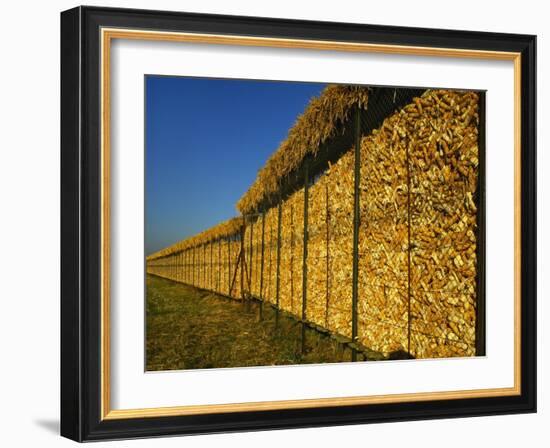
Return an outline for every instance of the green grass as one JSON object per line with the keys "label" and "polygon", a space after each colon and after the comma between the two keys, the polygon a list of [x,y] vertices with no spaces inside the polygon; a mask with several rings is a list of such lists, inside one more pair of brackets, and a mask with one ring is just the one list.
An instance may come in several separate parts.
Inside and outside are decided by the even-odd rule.
{"label": "green grass", "polygon": [[265,304],[260,320],[260,305],[256,302],[240,302],[148,274],[147,279],[146,331],[146,367],[148,371],[275,365],[339,362],[351,361],[351,350],[344,348],[333,339],[310,328],[306,328],[306,347],[303,354],[301,348],[301,324],[294,319],[280,313],[277,326],[275,309]]}

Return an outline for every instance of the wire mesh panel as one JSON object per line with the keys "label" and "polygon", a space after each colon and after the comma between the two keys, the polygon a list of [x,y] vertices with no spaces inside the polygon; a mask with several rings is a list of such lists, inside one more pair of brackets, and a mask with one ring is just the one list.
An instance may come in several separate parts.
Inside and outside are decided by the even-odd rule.
{"label": "wire mesh panel", "polygon": [[265,250],[262,249],[262,232],[264,232],[264,244],[265,242],[265,222],[262,214],[260,214],[255,221],[255,230],[252,236],[253,240],[252,244],[253,254],[253,259],[251,263],[251,295],[258,299],[262,298],[260,290],[262,281],[262,257],[265,263]]}
{"label": "wire mesh panel", "polygon": [[[401,350],[408,351],[408,220],[406,147],[396,141],[396,124],[387,118],[376,133],[362,139],[361,148],[360,210],[361,217],[359,239],[359,279],[358,334],[360,342],[371,349],[384,353]],[[399,120],[399,113],[392,116]]]}
{"label": "wire mesh panel", "polygon": [[332,299],[329,304],[328,315],[328,329],[351,338],[352,278],[353,250],[353,209],[354,205],[353,188],[353,181],[354,161],[353,152],[347,152],[333,165],[329,169],[327,173],[327,180],[331,194],[328,210],[330,216],[329,223],[329,233],[330,237],[329,246],[330,259],[329,264],[329,273],[330,295]]}
{"label": "wire mesh panel", "polygon": [[252,298],[252,279],[254,268],[254,238],[257,228],[254,215],[247,216],[244,235],[244,252],[243,254],[245,262],[244,268],[245,268],[243,283],[245,298]]}
{"label": "wire mesh panel", "polygon": [[412,254],[411,285],[411,352],[417,357],[436,357],[467,356],[475,354],[476,302],[477,189],[478,179],[478,95],[473,92],[433,91],[405,109],[406,131],[410,141],[409,152],[411,179],[411,250]]}
{"label": "wire mesh panel", "polygon": [[184,251],[185,257],[185,262],[184,260],[185,265],[184,278],[184,282],[188,284],[190,283],[190,274],[191,270],[190,259],[190,251],[191,250],[187,249]]}
{"label": "wire mesh panel", "polygon": [[327,311],[330,297],[329,269],[327,264],[330,263],[329,252],[330,233],[328,231],[328,177],[326,173],[320,177],[309,188],[308,231],[307,286],[307,296],[308,300],[307,313],[308,320],[322,327],[327,327],[328,323]]}
{"label": "wire mesh panel", "polygon": [[229,244],[230,248],[230,261],[231,265],[230,276],[230,291],[229,295],[234,298],[240,300],[242,297],[242,293],[241,286],[242,280],[241,275],[245,273],[242,270],[242,261],[240,260],[241,254],[241,240],[240,236],[231,239]]}
{"label": "wire mesh panel", "polygon": [[227,237],[223,240],[221,252],[222,251],[221,259],[222,261],[222,293],[229,296],[231,279],[230,266],[230,243]]}
{"label": "wire mesh panel", "polygon": [[288,201],[281,202],[281,236],[279,246],[280,250],[279,289],[279,308],[286,311],[290,312],[294,301],[298,297],[294,297],[293,279],[292,264],[293,266],[292,241],[293,225],[292,221],[293,215],[293,204]]}
{"label": "wire mesh panel", "polygon": [[265,250],[264,272],[263,276],[264,280],[262,297],[266,301],[275,304],[276,302],[276,280],[277,246],[277,227],[278,223],[277,208],[271,208],[265,212]]}
{"label": "wire mesh panel", "polygon": [[[304,271],[303,267],[304,239],[304,189],[300,189],[288,198],[287,202],[291,212],[290,217],[291,224],[289,235],[290,269],[291,285],[291,298],[290,309],[293,314],[297,316],[301,316],[303,293],[303,277]],[[306,305],[306,318],[307,316],[307,303]]]}
{"label": "wire mesh panel", "polygon": [[203,287],[205,289],[210,290],[212,289],[211,280],[211,270],[212,266],[211,261],[211,243],[209,242],[204,245],[204,265],[205,271]]}
{"label": "wire mesh panel", "polygon": [[302,303],[302,275],[303,237],[304,190],[302,189],[292,194],[282,205],[281,239],[280,246],[281,253],[280,262],[280,295],[279,304],[280,308],[297,316],[301,315]]}

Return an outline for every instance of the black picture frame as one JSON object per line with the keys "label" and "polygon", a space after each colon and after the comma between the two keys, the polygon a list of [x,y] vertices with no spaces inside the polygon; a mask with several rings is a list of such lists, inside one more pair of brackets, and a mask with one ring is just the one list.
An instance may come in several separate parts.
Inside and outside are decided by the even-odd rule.
{"label": "black picture frame", "polygon": [[[92,7],[77,7],[61,14],[61,435],[79,441],[305,427],[536,412],[536,92],[536,36],[526,35],[321,22]],[[100,31],[104,27],[324,41],[352,42],[521,53],[521,296],[521,354],[520,362],[521,394],[513,396],[451,399],[398,403],[337,406],[176,416],[111,419],[101,419],[101,203],[100,100],[101,96]]]}

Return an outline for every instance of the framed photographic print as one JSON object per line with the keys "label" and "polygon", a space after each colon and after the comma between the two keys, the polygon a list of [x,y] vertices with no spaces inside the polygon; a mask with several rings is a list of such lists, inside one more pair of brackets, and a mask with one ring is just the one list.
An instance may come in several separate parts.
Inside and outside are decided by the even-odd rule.
{"label": "framed photographic print", "polygon": [[61,13],[61,120],[62,222],[61,434],[78,441],[532,412],[536,410],[536,321],[535,36],[88,7],[80,7]]}

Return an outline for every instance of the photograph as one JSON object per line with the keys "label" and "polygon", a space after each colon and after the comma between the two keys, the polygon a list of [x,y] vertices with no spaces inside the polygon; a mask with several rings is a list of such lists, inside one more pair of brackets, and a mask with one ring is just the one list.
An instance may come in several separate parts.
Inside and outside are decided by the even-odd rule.
{"label": "photograph", "polygon": [[403,87],[268,80],[144,75],[145,184],[145,371],[155,371],[485,356],[485,153],[485,91],[439,87]]}

